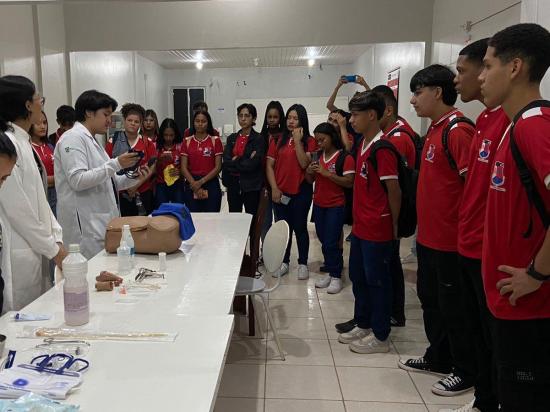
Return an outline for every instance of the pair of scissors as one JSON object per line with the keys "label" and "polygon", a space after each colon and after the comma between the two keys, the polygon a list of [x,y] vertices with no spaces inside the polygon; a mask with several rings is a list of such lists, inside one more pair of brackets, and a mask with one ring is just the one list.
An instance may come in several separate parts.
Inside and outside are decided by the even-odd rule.
{"label": "pair of scissors", "polygon": [[89,367],[89,363],[87,360],[63,353],[57,353],[49,355],[47,354],[37,356],[31,360],[31,365],[36,366],[38,371],[45,371],[43,370],[56,371],[53,373],[62,375],[65,371],[82,372]]}

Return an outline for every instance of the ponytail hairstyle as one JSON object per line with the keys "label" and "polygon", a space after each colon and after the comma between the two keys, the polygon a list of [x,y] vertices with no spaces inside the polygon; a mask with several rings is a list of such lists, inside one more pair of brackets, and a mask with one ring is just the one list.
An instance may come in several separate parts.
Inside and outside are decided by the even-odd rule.
{"label": "ponytail hairstyle", "polygon": [[32,101],[36,92],[36,88],[33,82],[27,78],[22,76],[8,75],[0,78],[0,131],[5,131],[11,128],[7,122],[12,122],[18,119],[26,119],[30,114],[26,107],[26,102]]}
{"label": "ponytail hairstyle", "polygon": [[286,124],[288,116],[291,111],[296,111],[298,118],[299,125],[297,126],[303,129],[302,145],[303,143],[304,148],[307,148],[307,142],[310,137],[309,127],[309,123],[306,110],[304,106],[300,104],[294,104],[287,110],[284,122],[283,134],[278,144],[278,148],[283,147],[288,141],[292,134],[288,129]]}

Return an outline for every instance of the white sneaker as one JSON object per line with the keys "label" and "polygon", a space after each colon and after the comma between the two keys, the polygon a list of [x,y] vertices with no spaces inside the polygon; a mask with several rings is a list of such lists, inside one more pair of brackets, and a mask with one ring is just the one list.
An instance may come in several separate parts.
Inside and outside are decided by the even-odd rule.
{"label": "white sneaker", "polygon": [[465,405],[459,408],[455,409],[440,409],[439,412],[481,412],[478,408],[473,406],[474,404],[475,399],[472,400],[472,401]]}
{"label": "white sneaker", "polygon": [[329,286],[330,283],[331,285],[331,276],[327,274],[327,275],[324,276],[316,281],[315,286],[317,288],[325,288]]}
{"label": "white sneaker", "polygon": [[376,338],[374,334],[371,334],[363,338],[353,342],[349,346],[350,350],[357,353],[365,354],[382,353],[386,353],[390,351],[389,340],[381,341]]}
{"label": "white sneaker", "polygon": [[282,263],[280,268],[275,272],[272,275],[272,277],[276,278],[280,276],[282,277],[283,276],[289,273],[289,265],[286,263]]}
{"label": "white sneaker", "polygon": [[340,334],[338,337],[338,341],[341,343],[345,344],[349,344],[353,342],[363,338],[369,335],[372,331],[372,329],[363,329],[356,326],[349,332]]}
{"label": "white sneaker", "polygon": [[417,256],[411,252],[406,256],[402,258],[401,259],[401,263],[404,264],[410,264],[417,263]]}
{"label": "white sneaker", "polygon": [[298,280],[305,280],[309,278],[309,271],[307,265],[298,265],[298,274],[297,276]]}
{"label": "white sneaker", "polygon": [[328,286],[327,293],[330,294],[335,294],[339,293],[342,289],[343,287],[341,278],[337,278],[331,277],[330,281],[330,285]]}

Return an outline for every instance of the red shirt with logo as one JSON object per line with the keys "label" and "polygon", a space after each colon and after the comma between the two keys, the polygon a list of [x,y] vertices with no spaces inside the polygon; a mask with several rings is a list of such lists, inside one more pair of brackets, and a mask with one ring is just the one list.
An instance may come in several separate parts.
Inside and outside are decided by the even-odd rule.
{"label": "red shirt with logo", "polygon": [[247,135],[238,135],[233,148],[233,156],[241,157],[245,154],[244,153],[249,136]]}
{"label": "red shirt with logo", "polygon": [[360,239],[372,241],[391,241],[393,237],[393,223],[387,194],[382,183],[385,180],[398,179],[398,168],[396,156],[388,149],[379,149],[376,154],[377,171],[368,160],[373,144],[384,136],[381,131],[369,144],[363,138],[357,150],[356,169],[353,192],[353,220],[352,233]]}
{"label": "red shirt with logo", "polygon": [[[297,157],[294,143],[294,139],[290,136],[288,140],[284,146],[279,147],[275,140],[272,140],[269,147],[267,157],[275,161],[275,177],[278,188],[285,194],[289,195],[293,195],[297,194],[302,183],[305,177],[305,171],[301,166]],[[317,144],[314,138],[310,136],[307,141],[305,153],[309,153],[317,151]]]}
{"label": "red shirt with logo", "polygon": [[416,158],[416,148],[411,138],[408,134],[399,131],[392,133],[392,131],[399,129],[404,129],[414,137],[415,133],[412,128],[406,120],[398,117],[398,120],[387,128],[384,132],[387,137],[406,160],[409,167],[414,169]]}
{"label": "red shirt with logo", "polygon": [[[133,146],[131,148],[138,152],[144,152],[144,157],[140,160],[139,166],[143,166],[147,165],[148,161],[153,158],[157,156],[157,152],[155,144],[151,140],[140,135]],[[138,193],[143,193],[149,190],[152,190],[153,182],[151,178],[141,185],[138,189]],[[112,140],[109,140],[106,145],[105,150],[111,158],[113,154],[113,145]]]}
{"label": "red shirt with logo", "polygon": [[502,108],[500,107],[491,110],[487,109],[481,113],[476,122],[476,131],[472,142],[465,185],[461,204],[459,208],[458,251],[461,255],[473,259],[481,259],[486,204],[493,159],[496,152],[497,146],[510,123],[510,121]]}
{"label": "red shirt with logo", "polygon": [[[501,296],[496,287],[497,281],[511,276],[496,269],[501,265],[506,265],[518,268],[527,268],[540,249],[546,236],[546,231],[534,206],[529,205],[525,189],[520,180],[517,168],[510,149],[509,130],[498,146],[491,168],[490,183],[488,195],[483,244],[482,269],[485,290],[489,309],[497,319],[520,320],[544,318],[550,318],[550,283],[546,282],[536,291],[518,299],[514,307],[509,302],[509,294]],[[550,108],[534,108],[525,112],[514,127],[514,139],[534,179],[536,188],[546,206],[546,210],[550,210]],[[531,234],[527,239],[523,236],[529,225],[531,217],[533,225]]]}
{"label": "red shirt with logo", "polygon": [[[170,165],[174,165],[175,168],[180,169],[181,161],[181,148],[182,144],[178,143],[173,145],[170,149],[162,148],[158,148],[157,152],[157,164],[156,168],[157,176],[156,183],[166,183],[164,176],[164,170]],[[162,157],[163,153],[170,156],[166,156]]]}
{"label": "red shirt with logo", "polygon": [[[345,197],[344,188],[334,182],[330,178],[325,177],[320,174],[315,174],[315,190],[313,199],[313,203],[318,206],[328,208],[345,206]],[[333,174],[336,174],[336,165],[338,158],[342,155],[342,151],[339,150],[327,159],[324,153],[319,157],[319,165]],[[355,172],[355,162],[352,156],[347,154],[343,164],[342,175],[344,176],[356,173]]]}
{"label": "red shirt with logo", "polygon": [[37,144],[33,142],[32,145],[34,152],[39,156],[41,160],[44,165],[47,175],[48,176],[54,176],[54,154],[52,148],[49,144],[45,143]]}
{"label": "red shirt with logo", "polygon": [[422,158],[417,191],[417,207],[418,229],[417,241],[428,248],[448,252],[457,252],[458,220],[458,211],[464,187],[464,182],[461,175],[467,172],[471,142],[475,130],[465,123],[459,123],[450,130],[448,138],[448,148],[457,166],[458,170],[451,168],[442,144],[442,134],[449,121],[456,117],[463,117],[462,113],[455,108],[437,121],[432,123],[428,131],[422,154]]}
{"label": "red shirt with logo", "polygon": [[217,136],[208,136],[201,141],[197,140],[194,136],[189,137],[184,140],[181,146],[182,150],[181,155],[187,157],[188,161],[187,166],[190,173],[195,176],[205,176],[215,168],[216,164],[215,156],[221,156],[223,153],[223,145],[220,138]]}

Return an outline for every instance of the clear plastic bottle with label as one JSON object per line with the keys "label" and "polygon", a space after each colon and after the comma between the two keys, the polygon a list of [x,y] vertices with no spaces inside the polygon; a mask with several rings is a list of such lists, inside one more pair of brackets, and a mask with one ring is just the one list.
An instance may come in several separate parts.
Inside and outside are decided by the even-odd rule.
{"label": "clear plastic bottle with label", "polygon": [[65,323],[69,326],[79,326],[88,323],[90,311],[89,304],[89,291],[87,279],[88,267],[88,262],[85,257],[80,254],[80,246],[72,243],[69,247],[69,253],[63,261],[63,275],[65,280],[63,285],[64,301],[64,311]]}
{"label": "clear plastic bottle with label", "polygon": [[118,271],[120,276],[125,276],[129,274],[132,268],[131,261],[131,250],[124,239],[123,239],[117,251],[118,267]]}
{"label": "clear plastic bottle with label", "polygon": [[130,249],[130,254],[131,258],[130,259],[131,269],[134,268],[135,264],[135,244],[131,233],[130,226],[128,225],[123,225],[123,230],[122,234],[121,243],[122,245],[122,241],[125,241],[127,245]]}

